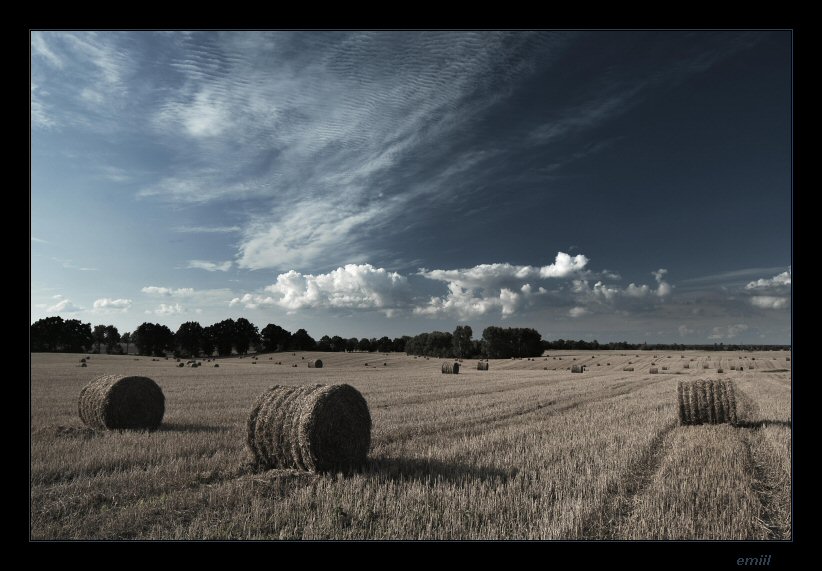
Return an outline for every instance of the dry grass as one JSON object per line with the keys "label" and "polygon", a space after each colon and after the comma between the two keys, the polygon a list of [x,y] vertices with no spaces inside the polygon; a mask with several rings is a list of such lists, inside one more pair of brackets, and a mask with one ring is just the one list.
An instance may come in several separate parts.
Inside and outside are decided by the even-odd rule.
{"label": "dry grass", "polygon": [[[89,377],[76,367],[77,356],[32,354],[31,416],[31,538],[160,539],[406,539],[781,538],[790,536],[791,445],[789,373],[730,372],[737,387],[739,426],[678,426],[675,380],[703,374],[701,370],[653,377],[622,372],[628,356],[597,351],[593,360],[584,352],[552,352],[547,356],[584,359],[592,365],[583,382],[565,370],[543,371],[544,361],[496,360],[488,373],[476,371],[466,359],[465,382],[445,382],[427,360],[391,354],[383,359],[389,366],[364,368],[362,354],[307,354],[306,359],[321,355],[328,369],[291,368],[301,356],[282,355],[284,367],[266,359],[253,368],[247,359],[220,359],[221,368],[176,368],[167,363],[100,355],[93,358],[95,371],[154,377],[162,386],[168,403],[163,425],[155,432],[85,431],[77,419],[76,396]],[[343,382],[354,386],[368,402],[373,421],[372,444],[365,467],[349,476],[322,475],[288,469],[253,472],[244,443],[249,404],[273,383],[294,388]],[[784,364],[785,353],[755,353],[766,371]],[[641,369],[649,366],[653,356],[630,356]],[[720,364],[726,366],[739,356],[728,351]]]}

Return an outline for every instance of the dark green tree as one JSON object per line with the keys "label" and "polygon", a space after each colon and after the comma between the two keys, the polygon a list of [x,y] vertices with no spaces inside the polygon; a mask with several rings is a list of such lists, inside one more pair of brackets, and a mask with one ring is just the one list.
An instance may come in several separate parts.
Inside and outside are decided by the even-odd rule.
{"label": "dark green tree", "polygon": [[293,350],[311,351],[316,349],[316,341],[309,335],[305,329],[299,329],[291,336],[291,346]]}
{"label": "dark green tree", "polygon": [[121,336],[117,328],[112,325],[105,326],[104,335],[104,340],[106,347],[106,354],[122,354],[122,347],[120,346]]}
{"label": "dark green tree", "polygon": [[263,350],[272,352],[275,351],[283,351],[288,348],[292,336],[290,332],[275,324],[268,324],[260,333],[262,341]]}
{"label": "dark green tree", "polygon": [[200,339],[200,349],[205,357],[211,357],[216,349],[215,334],[213,326],[208,326],[203,329]]}
{"label": "dark green tree", "polygon": [[126,344],[125,354],[129,354],[129,347],[132,341],[131,334],[130,332],[126,332],[121,335],[121,342]]}
{"label": "dark green tree", "polygon": [[232,354],[232,349],[235,343],[237,337],[236,328],[236,322],[232,319],[227,319],[213,325],[214,339],[217,351],[220,356],[228,356]]}
{"label": "dark green tree", "polygon": [[247,354],[251,346],[257,343],[259,338],[258,328],[245,318],[239,317],[235,323],[235,338],[234,345],[238,354],[243,355]]}
{"label": "dark green tree", "polygon": [[106,327],[103,325],[95,325],[92,332],[94,343],[95,348],[94,353],[100,353],[101,349],[101,346],[105,340],[105,335]]}
{"label": "dark green tree", "polygon": [[177,346],[181,351],[184,356],[191,357],[197,357],[202,346],[203,328],[198,322],[194,321],[182,323],[175,334],[175,342]]}
{"label": "dark green tree", "polygon": [[470,357],[472,349],[472,337],[473,333],[471,327],[466,325],[461,327],[461,325],[456,327],[456,328],[452,335],[452,346],[454,356],[459,358]]}

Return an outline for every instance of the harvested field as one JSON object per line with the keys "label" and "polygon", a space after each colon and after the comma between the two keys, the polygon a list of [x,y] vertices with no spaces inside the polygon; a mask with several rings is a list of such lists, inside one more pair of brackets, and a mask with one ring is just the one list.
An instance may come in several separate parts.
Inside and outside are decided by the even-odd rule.
{"label": "harvested field", "polygon": [[[791,419],[790,374],[785,352],[756,352],[743,371],[729,369],[751,353],[683,353],[695,367],[649,374],[650,365],[667,354],[630,354],[633,371],[625,371],[629,356],[597,351],[547,352],[547,360],[491,360],[488,372],[477,370],[477,360],[465,359],[458,376],[441,374],[442,362],[392,353],[380,358],[388,366],[364,367],[367,355],[354,353],[278,353],[275,360],[219,359],[220,367],[178,367],[176,362],[95,354],[93,367],[79,368],[77,354],[32,354],[31,467],[31,538],[36,539],[783,539],[791,538]],[[248,414],[256,398],[272,386],[303,387],[343,383],[354,386],[367,401],[372,421],[371,444],[365,465],[350,475],[255,467],[246,445]],[[157,431],[102,431],[83,427],[77,415],[77,395],[88,382],[102,374],[137,375],[155,379],[165,394],[165,416]],[[700,366],[707,362],[735,385],[737,424],[679,425],[677,382],[715,377]],[[560,359],[584,361],[589,369],[581,376],[558,366]],[[324,367],[289,366],[320,357]]]}

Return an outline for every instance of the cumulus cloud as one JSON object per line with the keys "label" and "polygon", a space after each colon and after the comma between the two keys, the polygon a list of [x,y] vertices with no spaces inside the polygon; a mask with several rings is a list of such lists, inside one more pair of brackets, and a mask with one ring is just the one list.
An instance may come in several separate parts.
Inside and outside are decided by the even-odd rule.
{"label": "cumulus cloud", "polygon": [[303,274],[294,270],[279,274],[275,283],[265,287],[263,294],[247,293],[230,301],[231,306],[240,305],[251,309],[262,306],[276,305],[291,311],[310,308],[380,310],[390,316],[395,314],[398,309],[406,306],[410,298],[410,293],[407,278],[397,273],[381,268],[376,268],[370,264],[349,264],[324,274]]}
{"label": "cumulus cloud", "polygon": [[723,326],[714,327],[712,333],[708,338],[711,339],[731,339],[736,337],[750,328],[745,324],[735,324],[722,327]]}
{"label": "cumulus cloud", "polygon": [[570,309],[568,313],[571,317],[575,318],[583,316],[589,313],[589,310],[581,306],[577,306]]}
{"label": "cumulus cloud", "polygon": [[140,290],[144,293],[155,296],[178,297],[187,297],[193,295],[195,291],[193,288],[177,288],[177,289],[165,287],[153,286],[145,286]]}
{"label": "cumulus cloud", "polygon": [[665,297],[670,295],[672,288],[670,284],[663,279],[664,275],[668,273],[668,269],[660,269],[658,270],[652,273],[652,274],[659,285],[654,293],[659,297]]}
{"label": "cumulus cloud", "polygon": [[751,304],[757,307],[765,309],[782,309],[788,306],[789,301],[789,297],[769,296],[754,296],[749,299]]}
{"label": "cumulus cloud", "polygon": [[94,311],[99,312],[107,311],[126,312],[132,307],[132,299],[119,299],[101,298],[94,301],[93,306]]}
{"label": "cumulus cloud", "polygon": [[57,303],[52,306],[47,308],[47,313],[74,313],[83,311],[83,308],[74,304],[71,300],[60,295],[54,295],[53,299],[60,299]]}
{"label": "cumulus cloud", "polygon": [[232,266],[232,261],[217,262],[213,262],[201,260],[189,260],[187,267],[191,269],[201,269],[212,272],[217,271],[227,272]]}
{"label": "cumulus cloud", "polygon": [[187,310],[179,303],[169,304],[161,303],[156,309],[152,310],[146,310],[145,314],[168,315],[173,315],[183,313]]}
{"label": "cumulus cloud", "polygon": [[695,330],[691,328],[684,324],[678,327],[678,330],[680,337],[685,337],[694,333],[695,333]]}
{"label": "cumulus cloud", "polygon": [[792,282],[791,275],[791,267],[786,271],[769,278],[763,278],[749,282],[745,287],[745,294],[750,295],[748,299],[749,303],[755,307],[763,309],[783,309],[789,306],[790,300],[790,294]]}
{"label": "cumulus cloud", "polygon": [[791,286],[791,271],[790,269],[771,278],[761,279],[749,282],[746,286],[746,290],[768,290],[784,288]]}

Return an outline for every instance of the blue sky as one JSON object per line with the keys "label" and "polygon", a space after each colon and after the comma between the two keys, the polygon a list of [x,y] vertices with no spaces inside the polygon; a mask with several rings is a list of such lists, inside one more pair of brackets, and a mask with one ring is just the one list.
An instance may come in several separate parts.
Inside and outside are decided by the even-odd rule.
{"label": "blue sky", "polygon": [[790,343],[791,286],[791,35],[786,31],[401,32],[46,32],[31,33],[31,320],[55,314],[130,330],[146,320],[176,326],[192,319],[205,325],[230,317],[305,329],[314,336],[397,336],[470,324],[478,337],[487,325],[535,327],[547,338],[699,343]]}

